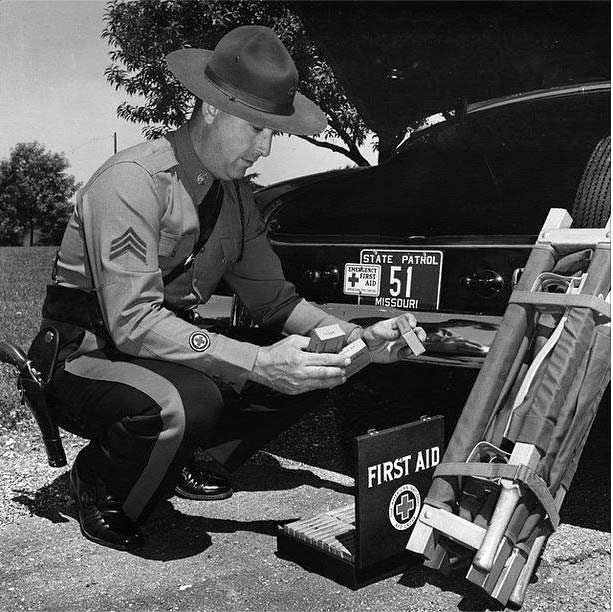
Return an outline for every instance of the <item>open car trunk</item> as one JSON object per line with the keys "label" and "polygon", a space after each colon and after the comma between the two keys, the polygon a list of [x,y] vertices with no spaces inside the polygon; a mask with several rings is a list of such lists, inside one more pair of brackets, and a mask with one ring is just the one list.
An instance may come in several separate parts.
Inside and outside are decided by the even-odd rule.
{"label": "open car trunk", "polygon": [[377,167],[330,172],[296,179],[260,191],[255,195],[268,228],[270,241],[282,262],[286,278],[295,284],[301,295],[346,319],[364,323],[412,310],[429,333],[428,352],[419,359],[480,365],[550,207],[576,211],[578,189],[592,151],[610,131],[610,83],[595,83],[534,92],[469,105],[466,113],[414,133],[391,160]]}

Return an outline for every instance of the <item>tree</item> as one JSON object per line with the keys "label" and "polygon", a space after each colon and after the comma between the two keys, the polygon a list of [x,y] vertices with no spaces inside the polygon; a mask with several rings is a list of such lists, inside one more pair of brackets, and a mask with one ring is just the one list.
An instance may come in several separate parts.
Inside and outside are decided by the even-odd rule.
{"label": "tree", "polygon": [[[118,109],[118,116],[133,122],[145,124],[144,133],[147,138],[154,138],[185,121],[193,105],[193,96],[178,83],[166,68],[165,54],[184,47],[213,48],[224,34],[239,25],[258,24],[271,27],[285,44],[296,63],[301,79],[299,88],[302,93],[318,103],[327,114],[329,127],[319,138],[299,136],[313,144],[345,155],[358,165],[370,165],[359,151],[368,134],[368,128],[347,96],[322,53],[307,32],[301,20],[291,9],[291,3],[247,0],[238,2],[199,0],[144,0],[140,2],[114,0],[106,5],[105,26],[102,35],[112,48],[110,52],[111,64],[105,71],[109,83],[131,95],[141,95],[145,101],[141,104],[122,103]],[[343,144],[339,146],[333,139],[339,139]]]}
{"label": "tree", "polygon": [[[121,105],[119,115],[147,125],[145,132],[150,137],[182,122],[191,103],[191,97],[166,73],[163,54],[186,45],[212,48],[225,32],[244,23],[258,23],[272,27],[290,50],[302,77],[301,91],[320,104],[328,115],[330,130],[312,142],[342,152],[359,165],[367,165],[358,150],[368,134],[374,134],[380,162],[391,157],[400,141],[428,115],[464,108],[465,103],[575,82],[610,79],[610,2],[489,2],[462,0],[441,3],[424,0],[397,2],[325,0],[293,0],[285,2],[170,0],[129,3],[116,0],[108,5],[105,35],[113,49],[107,75],[111,83],[129,93],[145,95],[144,106]],[[344,145],[337,147],[329,138],[336,135]]]}
{"label": "tree", "polygon": [[415,129],[424,117],[453,109],[462,109],[466,103],[560,85],[610,79],[611,20],[609,2],[574,2],[555,0],[544,2],[487,2],[471,0],[436,2],[429,0],[393,1],[296,0],[291,2],[292,11],[297,14],[371,132],[376,133],[380,160],[388,159],[409,127]]}
{"label": "tree", "polygon": [[24,238],[28,233],[30,246],[34,245],[34,229],[40,230],[41,242],[57,244],[68,219],[71,208],[69,201],[80,185],[76,183],[74,176],[65,173],[70,164],[63,154],[53,153],[37,142],[19,143],[11,150],[8,159],[0,161],[0,244],[9,245],[22,245]]}

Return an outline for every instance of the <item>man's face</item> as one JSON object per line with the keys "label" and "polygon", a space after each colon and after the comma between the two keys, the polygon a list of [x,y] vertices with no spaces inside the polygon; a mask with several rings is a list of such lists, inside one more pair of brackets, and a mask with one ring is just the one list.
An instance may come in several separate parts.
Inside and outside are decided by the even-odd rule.
{"label": "man's face", "polygon": [[208,168],[223,180],[240,179],[259,157],[266,157],[270,154],[273,130],[246,121],[217,109],[212,122],[209,116],[206,145],[208,154]]}

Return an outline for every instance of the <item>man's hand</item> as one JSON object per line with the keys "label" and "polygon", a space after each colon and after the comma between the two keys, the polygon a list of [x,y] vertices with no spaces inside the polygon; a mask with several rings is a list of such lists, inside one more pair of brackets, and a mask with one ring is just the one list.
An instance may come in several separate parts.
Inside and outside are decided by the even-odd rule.
{"label": "man's hand", "polygon": [[399,331],[397,322],[401,317],[405,319],[413,330],[421,342],[426,341],[426,333],[421,327],[417,327],[417,322],[413,314],[409,313],[405,313],[399,317],[381,321],[365,329],[363,333],[362,338],[367,345],[373,362],[380,363],[389,363],[397,361],[412,354],[411,350],[406,344]]}
{"label": "man's hand", "polygon": [[249,378],[254,381],[286,394],[294,395],[320,388],[331,388],[346,382],[345,367],[350,364],[350,360],[337,354],[321,353],[310,353],[303,350],[309,345],[309,339],[302,336],[292,335],[268,347],[261,347],[258,353],[254,367]]}

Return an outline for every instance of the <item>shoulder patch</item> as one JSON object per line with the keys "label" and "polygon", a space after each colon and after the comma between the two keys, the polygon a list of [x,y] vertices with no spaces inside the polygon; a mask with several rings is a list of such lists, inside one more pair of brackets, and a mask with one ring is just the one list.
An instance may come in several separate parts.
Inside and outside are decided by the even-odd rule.
{"label": "shoulder patch", "polygon": [[189,338],[189,345],[194,351],[199,352],[203,352],[208,349],[211,343],[210,338],[205,332],[201,331],[196,331],[191,334]]}

